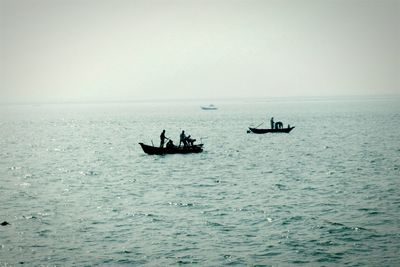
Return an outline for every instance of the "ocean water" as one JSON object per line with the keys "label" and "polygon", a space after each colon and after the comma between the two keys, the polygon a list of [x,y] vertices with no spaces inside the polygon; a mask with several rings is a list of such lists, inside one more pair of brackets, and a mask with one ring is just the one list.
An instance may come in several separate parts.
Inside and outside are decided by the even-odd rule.
{"label": "ocean water", "polygon": [[[182,102],[82,104],[0,105],[0,221],[8,221],[10,225],[0,226],[0,266],[173,266],[187,264],[201,266],[400,266],[400,100],[387,98],[326,98],[322,99],[290,99],[215,101],[217,111],[203,111],[198,106],[210,103]],[[144,154],[137,142],[158,144],[162,129],[177,143],[182,129],[204,143],[204,152],[199,154],[154,156]],[[296,127],[290,134],[247,134],[247,126],[269,127],[270,116]]]}

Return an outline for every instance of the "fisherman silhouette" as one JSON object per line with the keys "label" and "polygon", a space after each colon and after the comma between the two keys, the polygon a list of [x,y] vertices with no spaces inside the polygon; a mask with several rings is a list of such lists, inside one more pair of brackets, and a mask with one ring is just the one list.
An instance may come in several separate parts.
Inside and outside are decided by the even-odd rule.
{"label": "fisherman silhouette", "polygon": [[188,137],[186,137],[186,141],[188,145],[193,146],[195,141],[196,141],[196,139],[192,139],[190,134],[189,136],[188,134]]}
{"label": "fisherman silhouette", "polygon": [[167,142],[166,147],[167,148],[173,148],[174,146],[173,142],[171,139]]}
{"label": "fisherman silhouette", "polygon": [[165,136],[165,130],[163,130],[160,136],[160,148],[163,148],[165,141],[165,139],[170,139],[166,137]]}
{"label": "fisherman silhouette", "polygon": [[186,137],[185,132],[183,129],[180,135],[180,139],[179,148],[181,145],[182,142],[185,148],[187,145]]}
{"label": "fisherman silhouette", "polygon": [[283,127],[283,123],[279,121],[280,122],[276,122],[275,124],[275,128],[278,129],[282,129]]}

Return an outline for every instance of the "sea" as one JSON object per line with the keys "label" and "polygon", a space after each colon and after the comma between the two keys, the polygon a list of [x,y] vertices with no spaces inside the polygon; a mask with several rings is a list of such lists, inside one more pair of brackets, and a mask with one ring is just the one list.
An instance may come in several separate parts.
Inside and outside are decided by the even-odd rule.
{"label": "sea", "polygon": [[[0,266],[306,266],[400,266],[400,97],[368,97],[233,99],[207,101],[203,100],[106,103],[0,104],[0,221],[9,223],[0,227]],[[205,146],[200,154],[146,155],[138,143],[159,145],[159,135],[164,128],[168,137],[179,144],[179,134],[183,130]],[[270,128],[270,117],[296,127],[288,134],[248,134],[248,127]],[[219,110],[205,111],[199,106],[214,104]]]}

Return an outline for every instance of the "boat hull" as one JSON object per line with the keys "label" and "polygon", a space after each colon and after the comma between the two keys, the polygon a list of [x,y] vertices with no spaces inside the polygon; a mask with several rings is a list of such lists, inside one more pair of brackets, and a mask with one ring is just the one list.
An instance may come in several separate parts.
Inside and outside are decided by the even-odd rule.
{"label": "boat hull", "polygon": [[206,110],[217,110],[217,107],[212,104],[211,104],[207,106],[201,106],[201,109]]}
{"label": "boat hull", "polygon": [[288,133],[296,127],[283,128],[281,129],[263,129],[253,128],[249,127],[249,130],[254,133],[257,134],[274,133]]}
{"label": "boat hull", "polygon": [[179,147],[175,146],[172,148],[165,148],[167,147],[162,148],[148,145],[141,143],[139,143],[145,153],[150,155],[154,155],[175,154],[184,154],[195,153],[199,153],[203,151],[202,144],[192,146],[184,147]]}

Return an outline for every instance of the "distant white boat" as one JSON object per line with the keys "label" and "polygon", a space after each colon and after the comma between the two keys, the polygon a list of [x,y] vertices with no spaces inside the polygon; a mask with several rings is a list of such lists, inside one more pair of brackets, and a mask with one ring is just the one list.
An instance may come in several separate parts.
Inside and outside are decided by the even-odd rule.
{"label": "distant white boat", "polygon": [[207,106],[201,106],[201,109],[206,110],[215,110],[219,109],[212,104],[211,104]]}

